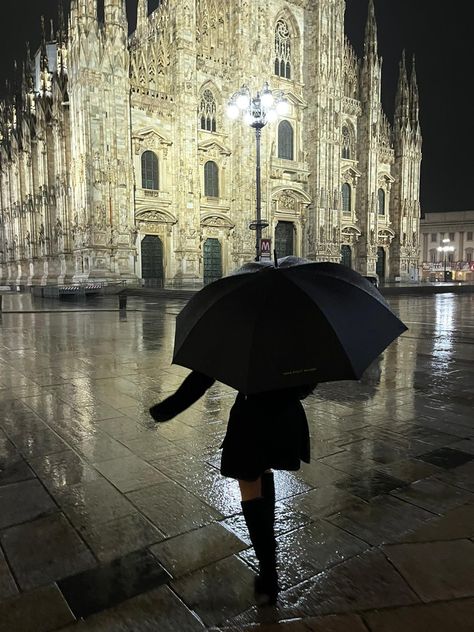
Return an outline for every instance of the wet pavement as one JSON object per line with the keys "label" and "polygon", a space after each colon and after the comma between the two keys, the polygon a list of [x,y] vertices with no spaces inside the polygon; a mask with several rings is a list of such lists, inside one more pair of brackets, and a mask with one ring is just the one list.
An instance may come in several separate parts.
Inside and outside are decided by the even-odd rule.
{"label": "wet pavement", "polygon": [[276,518],[282,591],[277,608],[256,608],[252,592],[256,563],[243,520],[236,483],[219,476],[219,448],[235,393],[223,385],[214,385],[201,400],[175,420],[156,426],[146,409],[178,386],[188,371],[170,365],[175,319],[183,301],[129,296],[127,313],[118,313],[116,296],[83,301],[44,301],[21,294],[4,297],[0,325],[0,632],[116,632],[225,630],[351,632],[473,632],[474,622],[474,294],[391,297],[390,303],[410,329],[384,353],[362,381],[321,385],[305,402],[312,436],[312,462],[296,473],[276,473],[277,514]]}

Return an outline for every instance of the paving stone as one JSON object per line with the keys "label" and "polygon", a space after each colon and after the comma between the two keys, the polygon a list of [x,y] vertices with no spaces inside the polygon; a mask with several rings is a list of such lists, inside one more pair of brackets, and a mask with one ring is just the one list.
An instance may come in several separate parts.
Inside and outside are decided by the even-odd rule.
{"label": "paving stone", "polygon": [[163,586],[133,598],[115,607],[91,616],[81,623],[62,629],[61,632],[198,632],[204,630],[204,626],[198,619],[167,586]]}
{"label": "paving stone", "polygon": [[355,502],[359,502],[357,497],[344,491],[333,485],[330,485],[312,490],[284,501],[284,506],[302,513],[313,519],[318,519],[342,510],[351,506]]}
{"label": "paving stone", "polygon": [[418,459],[422,460],[442,468],[449,469],[458,467],[474,459],[474,452],[473,454],[450,447],[444,447],[418,456]]}
{"label": "paving stone", "polygon": [[398,461],[383,465],[379,465],[377,469],[379,471],[389,475],[406,483],[410,483],[427,478],[443,471],[434,465],[415,459],[405,459],[407,460]]}
{"label": "paving stone", "polygon": [[107,562],[132,552],[162,541],[165,537],[159,530],[140,514],[136,513],[117,518],[109,522],[91,526],[80,531],[81,535],[98,559],[102,562]]}
{"label": "paving stone", "polygon": [[222,517],[218,512],[202,502],[195,496],[173,482],[166,482],[127,494],[128,498],[168,537],[180,534],[195,528],[200,527]]}
{"label": "paving stone", "polygon": [[8,463],[0,463],[0,486],[6,485],[27,480],[30,479],[35,478],[35,475],[24,459],[17,455],[17,460],[10,459]]}
{"label": "paving stone", "polygon": [[222,624],[227,620],[245,610],[254,603],[253,586],[254,574],[245,563],[233,556],[205,567],[171,583],[172,588],[191,610],[195,611],[205,625],[209,626]]}
{"label": "paving stone", "polygon": [[67,448],[65,442],[55,433],[45,426],[33,432],[24,432],[12,438],[19,452],[27,459],[39,456],[52,454],[63,451]]}
{"label": "paving stone", "polygon": [[[318,521],[306,525],[301,528],[282,535],[277,540],[277,551],[279,575],[279,579],[282,589],[285,590],[311,577],[343,560],[354,556],[366,550],[369,546],[364,542],[340,529],[322,521]],[[258,565],[253,548],[241,553],[240,557],[255,568],[258,573]]]}
{"label": "paving stone", "polygon": [[111,607],[132,597],[168,582],[169,576],[149,551],[137,551],[114,561],[60,580],[57,583],[69,606],[77,618],[83,618]]}
{"label": "paving stone", "polygon": [[0,530],[10,526],[34,519],[42,515],[58,511],[58,507],[50,496],[45,490],[38,480],[34,479],[16,483],[0,487],[0,506],[2,510],[0,513]]}
{"label": "paving stone", "polygon": [[136,510],[126,497],[119,492],[105,479],[98,479],[90,482],[73,485],[53,492],[61,508],[75,526],[80,529],[94,527],[99,524],[106,523],[124,516],[136,513]]}
{"label": "paving stone", "polygon": [[0,533],[0,541],[5,551],[12,569],[22,590],[28,590],[52,582],[76,572],[81,571],[96,564],[94,557],[62,514],[55,514],[9,528]]}
{"label": "paving stone", "polygon": [[0,602],[0,632],[52,632],[74,621],[74,617],[61,593],[56,586],[46,586]]}
{"label": "paving stone", "polygon": [[404,536],[402,542],[423,542],[474,538],[474,505],[465,505],[448,511],[445,516],[430,521],[412,533]]}
{"label": "paving stone", "polygon": [[392,491],[391,494],[400,499],[405,500],[419,507],[435,513],[442,514],[449,509],[463,504],[467,502],[474,502],[474,494],[470,493],[452,485],[449,485],[434,479],[417,481],[409,486],[399,490]]}
{"label": "paving stone", "polygon": [[93,438],[79,443],[76,447],[77,451],[85,457],[87,461],[94,464],[114,459],[130,457],[132,455],[129,449],[125,446],[111,437],[106,436],[102,436],[98,438]]}
{"label": "paving stone", "polygon": [[470,461],[469,463],[458,467],[452,470],[447,470],[434,476],[435,479],[474,493],[474,462]]}
{"label": "paving stone", "polygon": [[361,556],[353,558],[318,576],[296,588],[288,591],[284,597],[286,603],[295,601],[297,610],[307,615],[338,613],[347,613],[371,608],[386,607],[393,605],[405,605],[417,602],[419,599],[380,552],[368,552]]}
{"label": "paving stone", "polygon": [[118,459],[108,460],[97,465],[98,471],[118,488],[122,492],[129,492],[158,483],[169,481],[169,479],[156,469],[135,455],[130,456]]}
{"label": "paving stone", "polygon": [[161,542],[150,549],[160,562],[175,578],[191,572],[243,550],[248,545],[218,523],[214,523]]}
{"label": "paving stone", "polygon": [[16,584],[1,548],[0,549],[0,601],[14,595],[18,593],[18,589]]}
{"label": "paving stone", "polygon": [[376,470],[372,470],[354,477],[340,480],[336,483],[336,487],[362,499],[368,501],[376,497],[389,492],[395,489],[401,488],[406,485],[403,481],[383,473]]}
{"label": "paving stone", "polygon": [[384,551],[387,556],[417,594],[425,601],[439,601],[464,597],[470,597],[474,595],[474,543],[468,540],[459,540],[450,542],[436,542],[393,545],[384,547]]}
{"label": "paving stone", "polygon": [[366,472],[377,468],[377,462],[367,457],[360,460],[356,455],[348,451],[344,451],[319,459],[319,462],[323,464],[345,472],[348,474],[353,475],[363,474]]}
{"label": "paving stone", "polygon": [[328,517],[328,521],[367,542],[373,545],[378,545],[384,542],[390,542],[397,541],[405,533],[418,527],[434,517],[432,513],[395,498],[387,497],[380,497],[369,503],[360,503]]}
{"label": "paving stone", "polygon": [[472,438],[467,438],[451,445],[450,444],[450,448],[462,451],[462,452],[470,454],[474,457],[474,437],[470,437]]}
{"label": "paving stone", "polygon": [[356,615],[335,615],[318,618],[308,618],[304,620],[307,629],[311,632],[367,632],[367,629],[360,617]]}
{"label": "paving stone", "polygon": [[297,478],[301,479],[311,487],[316,487],[318,488],[333,485],[336,481],[340,480],[346,476],[344,472],[323,464],[321,461],[313,461],[312,463],[308,464],[303,463],[301,469],[297,474]]}
{"label": "paving stone", "polygon": [[99,479],[101,475],[83,459],[71,450],[68,450],[51,455],[31,459],[30,463],[33,468],[46,487],[52,491],[56,491],[60,492],[66,490],[70,487],[79,483],[87,483]]}
{"label": "paving stone", "polygon": [[463,600],[457,600],[446,603],[438,603],[418,605],[372,612],[364,613],[363,617],[372,632],[398,632],[402,631],[431,632],[472,632],[474,617],[474,598]]}

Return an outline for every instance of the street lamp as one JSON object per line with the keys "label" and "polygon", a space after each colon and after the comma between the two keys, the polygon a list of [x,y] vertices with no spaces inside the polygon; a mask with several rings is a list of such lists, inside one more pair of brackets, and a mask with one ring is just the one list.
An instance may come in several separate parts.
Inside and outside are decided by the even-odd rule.
{"label": "street lamp", "polygon": [[449,245],[450,241],[450,239],[443,239],[442,242],[444,245],[437,248],[438,252],[443,252],[444,254],[444,282],[448,281],[447,276],[447,259],[448,253],[450,253],[454,252],[455,248],[454,247]]}
{"label": "street lamp", "polygon": [[284,115],[289,111],[288,103],[282,90],[270,90],[269,83],[265,82],[262,89],[252,96],[248,85],[243,85],[229,100],[227,110],[228,117],[234,120],[242,117],[243,121],[255,130],[256,146],[256,220],[251,223],[249,228],[256,231],[256,261],[260,260],[261,239],[262,229],[268,226],[268,222],[261,220],[261,130],[267,123],[276,121],[279,115]]}

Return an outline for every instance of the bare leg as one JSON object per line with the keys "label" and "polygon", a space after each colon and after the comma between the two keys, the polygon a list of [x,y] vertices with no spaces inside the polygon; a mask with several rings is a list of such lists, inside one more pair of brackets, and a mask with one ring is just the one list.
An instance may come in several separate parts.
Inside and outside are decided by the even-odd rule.
{"label": "bare leg", "polygon": [[261,483],[261,476],[254,481],[238,480],[242,501],[252,500],[256,498],[260,498],[262,496]]}

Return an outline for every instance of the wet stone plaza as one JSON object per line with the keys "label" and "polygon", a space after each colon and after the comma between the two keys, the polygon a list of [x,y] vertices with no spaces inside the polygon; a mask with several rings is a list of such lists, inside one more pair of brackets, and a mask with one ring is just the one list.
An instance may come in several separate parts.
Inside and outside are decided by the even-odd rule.
{"label": "wet stone plaza", "polygon": [[146,409],[176,389],[188,371],[171,365],[175,317],[185,301],[155,297],[129,298],[127,313],[118,312],[116,302],[103,297],[84,303],[31,301],[28,295],[4,296],[0,325],[0,632],[189,632],[208,630],[355,632],[473,632],[474,626],[474,294],[391,297],[390,303],[409,328],[359,382],[324,384],[304,402],[312,435],[312,462],[296,473],[276,472],[277,511],[276,526],[282,591],[276,607],[256,608],[253,592],[256,563],[243,519],[237,483],[219,475],[220,447],[235,392],[218,383],[198,403],[172,421],[156,426]]}

